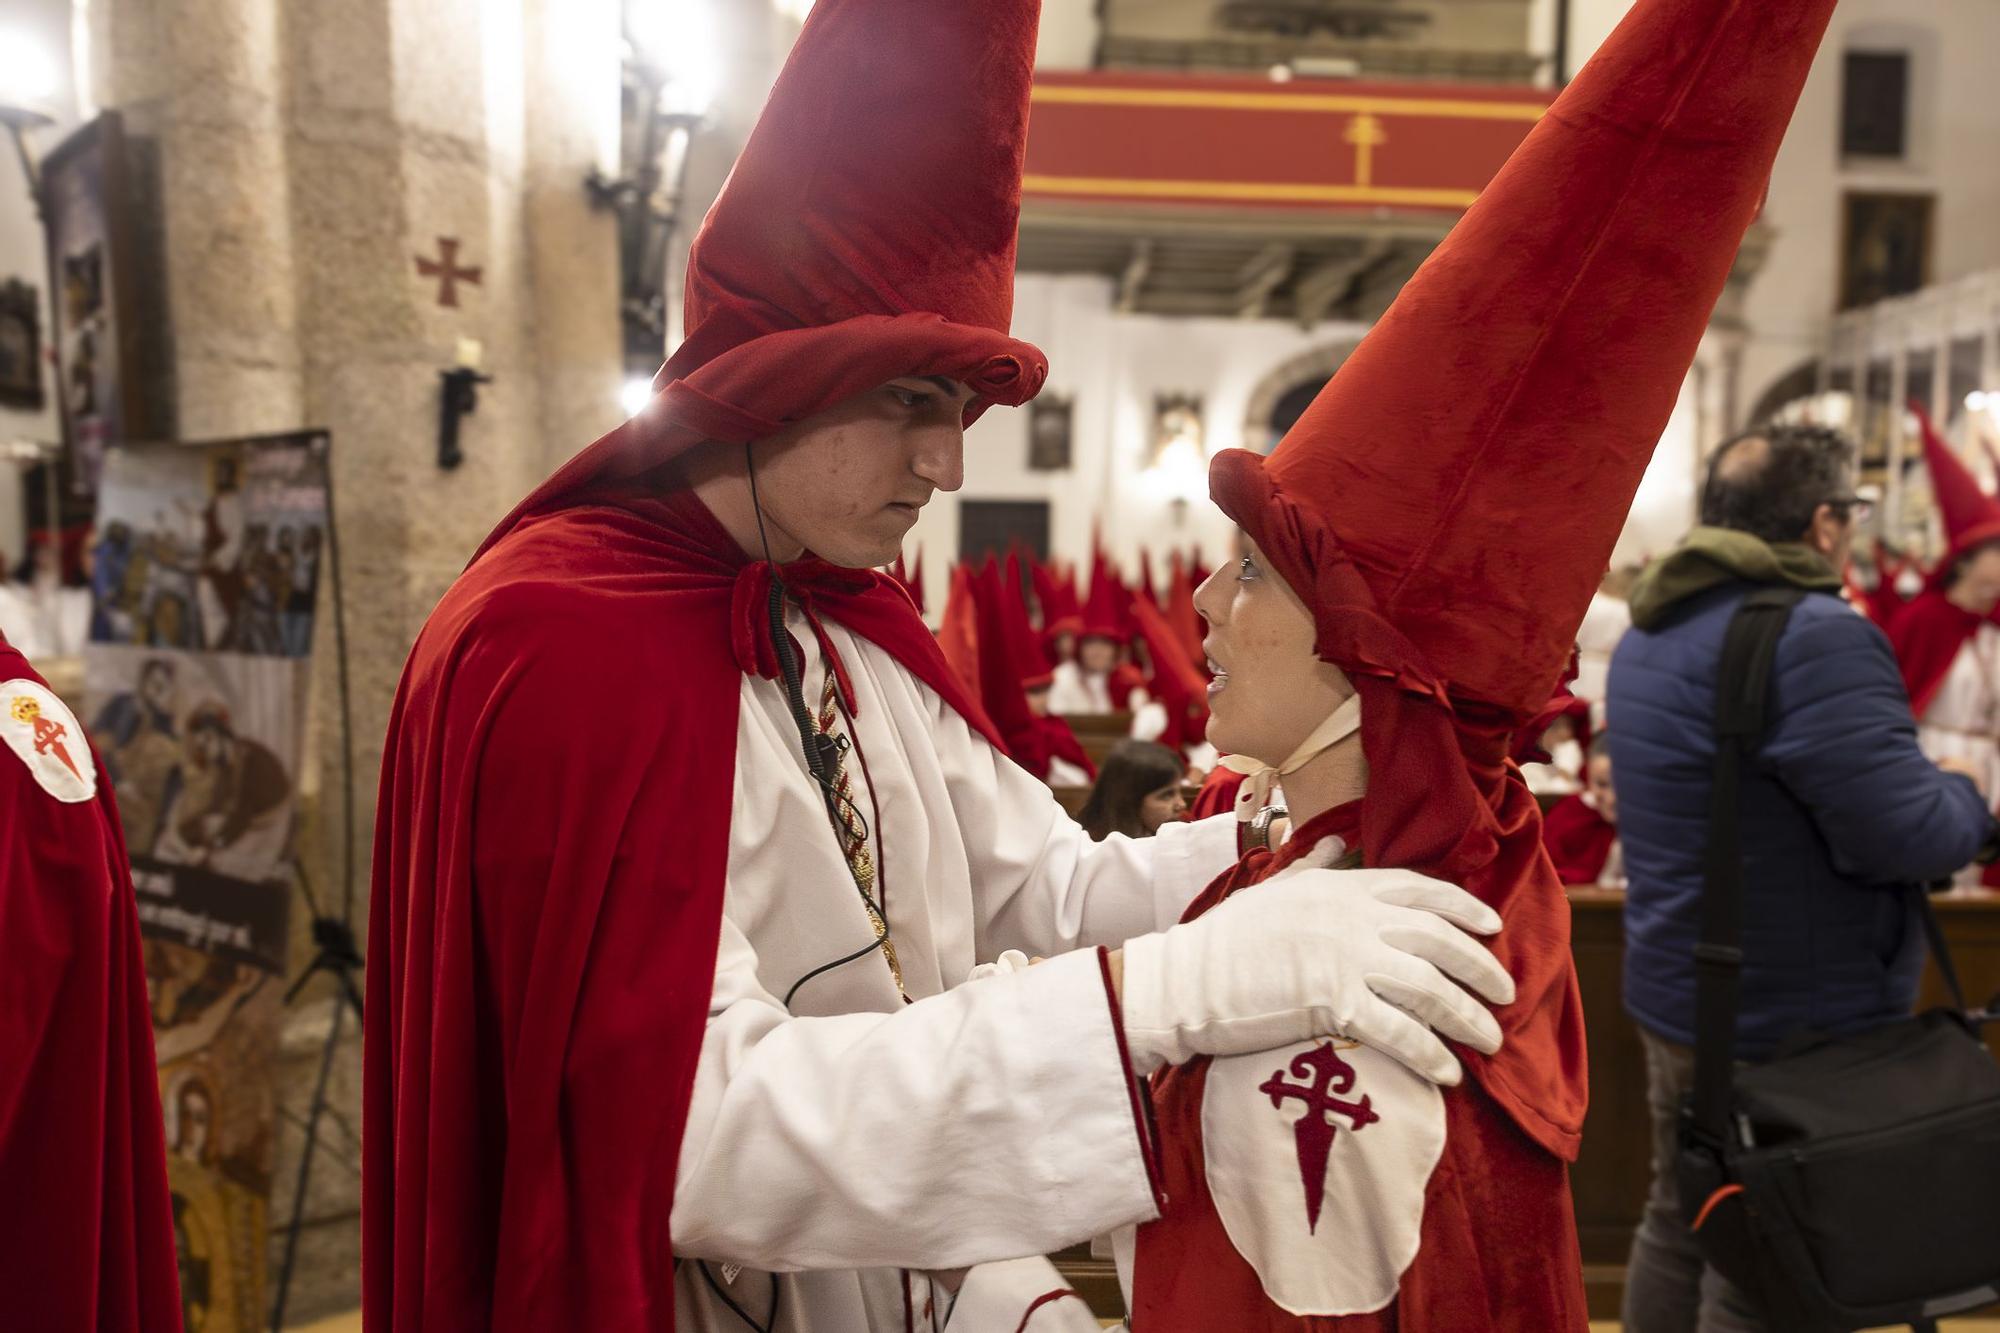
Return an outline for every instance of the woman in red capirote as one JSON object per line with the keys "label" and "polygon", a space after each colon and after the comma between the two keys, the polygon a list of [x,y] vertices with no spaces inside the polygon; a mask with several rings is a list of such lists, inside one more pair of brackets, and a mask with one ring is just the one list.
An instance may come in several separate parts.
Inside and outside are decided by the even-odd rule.
{"label": "woman in red capirote", "polygon": [[[1463,1082],[1424,1081],[1355,1030],[1176,1065],[1151,1083],[1166,1204],[1161,1218],[1138,1228],[1131,1267],[1134,1333],[1578,1333],[1587,1322],[1567,1166],[1577,1152],[1589,1085],[1566,897],[1542,844],[1539,810],[1510,754],[1550,697],[1761,194],[1834,0],[1640,0],[1270,455],[1225,449],[1211,461],[1210,495],[1251,541],[1237,567],[1216,572],[1196,594],[1214,667],[1210,740],[1250,765],[1253,794],[1280,776],[1293,832],[1277,851],[1252,853],[1189,906],[1193,925],[1332,867],[1403,867],[1461,884],[1505,923],[1492,946],[1511,982],[1497,1049],[1463,1050]],[[1130,940],[1125,950],[1127,1012],[1147,979],[1189,965],[1172,932]]]}

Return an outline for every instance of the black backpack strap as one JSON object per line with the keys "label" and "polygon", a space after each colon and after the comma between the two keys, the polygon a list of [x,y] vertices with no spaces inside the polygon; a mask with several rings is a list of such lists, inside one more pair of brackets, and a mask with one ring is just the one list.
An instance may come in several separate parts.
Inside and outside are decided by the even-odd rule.
{"label": "black backpack strap", "polygon": [[1962,1015],[1968,1012],[1961,982],[1940,925],[1925,889],[1920,886],[1911,890],[1916,899],[1916,914],[1924,933],[1929,950],[1936,963],[1955,1010]]}
{"label": "black backpack strap", "polygon": [[1695,1076],[1692,1108],[1696,1126],[1716,1143],[1726,1140],[1742,952],[1742,866],[1739,801],[1742,766],[1755,752],[1767,727],[1769,686],[1777,646],[1794,607],[1806,593],[1793,587],[1760,587],[1742,599],[1728,626],[1717,674],[1712,784],[1696,964]]}

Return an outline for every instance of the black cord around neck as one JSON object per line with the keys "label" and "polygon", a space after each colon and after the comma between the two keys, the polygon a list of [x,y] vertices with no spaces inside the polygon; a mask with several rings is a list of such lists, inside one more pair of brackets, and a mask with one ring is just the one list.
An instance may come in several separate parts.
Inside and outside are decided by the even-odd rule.
{"label": "black cord around neck", "polygon": [[[744,443],[746,468],[759,538],[766,563],[772,567],[772,585],[768,604],[769,630],[788,707],[800,737],[801,748],[808,774],[819,788],[836,841],[844,849],[847,834],[842,817],[843,800],[836,785],[832,760],[826,748],[832,741],[815,727],[804,697],[803,668],[785,621],[785,603],[788,592],[770,549],[756,478],[752,444]],[[797,979],[787,991],[782,1003],[788,1011],[796,994],[810,981],[875,953],[891,941],[892,932],[885,909],[878,903],[875,908],[883,929],[867,946],[815,967]]]}
{"label": "black cord around neck", "polygon": [[716,1280],[705,1261],[697,1261],[698,1268],[707,1285],[719,1300],[751,1329],[758,1333],[773,1333],[777,1326],[781,1299],[782,1287],[777,1274],[770,1274],[771,1290],[770,1311],[767,1323],[758,1323],[744,1307],[732,1298]]}

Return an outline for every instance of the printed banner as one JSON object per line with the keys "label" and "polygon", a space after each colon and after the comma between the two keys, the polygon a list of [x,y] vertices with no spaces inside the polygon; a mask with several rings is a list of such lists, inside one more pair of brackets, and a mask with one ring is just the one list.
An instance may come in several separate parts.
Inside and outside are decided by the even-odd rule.
{"label": "printed banner", "polygon": [[327,439],[316,433],[190,446],[131,446],[107,456],[91,565],[92,641],[85,653],[85,717],[115,788],[134,873],[153,1012],[186,1329],[191,1333],[252,1333],[267,1320],[265,1260],[276,1126],[274,1072],[285,982],[304,703],[327,515]]}

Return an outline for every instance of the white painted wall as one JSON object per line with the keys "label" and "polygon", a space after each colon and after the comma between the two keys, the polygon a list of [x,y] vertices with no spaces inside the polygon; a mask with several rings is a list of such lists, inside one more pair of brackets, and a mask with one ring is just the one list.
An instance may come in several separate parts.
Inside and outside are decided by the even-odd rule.
{"label": "white painted wall", "polygon": [[[43,234],[35,212],[28,186],[10,140],[0,132],[0,281],[21,278],[42,293],[44,305],[41,326],[45,351],[51,331]],[[67,0],[0,0],[0,33],[20,33],[49,53],[61,82],[52,109],[61,119],[57,125],[36,132],[31,142],[41,152],[58,142],[75,120],[73,82],[70,66],[70,6]],[[0,458],[0,570],[10,571],[24,558],[26,537],[22,521],[21,470]],[[60,430],[55,408],[53,378],[47,382],[48,406],[43,412],[27,412],[0,407],[0,443],[21,439],[44,442],[56,440]]]}
{"label": "white painted wall", "polygon": [[957,549],[960,500],[1047,500],[1051,507],[1051,544],[1057,556],[1087,558],[1093,523],[1101,519],[1106,546],[1131,569],[1143,544],[1161,558],[1170,549],[1199,543],[1211,564],[1229,551],[1234,527],[1207,501],[1205,474],[1174,480],[1146,470],[1155,393],[1201,395],[1208,450],[1265,442],[1244,439],[1245,411],[1259,383],[1287,361],[1320,346],[1350,343],[1365,330],[1354,324],[1325,324],[1309,334],[1278,320],[1181,319],[1115,313],[1108,279],[1026,273],[1018,279],[1013,333],[1043,348],[1052,368],[1046,393],[1073,397],[1073,468],[1065,473],[1028,470],[1028,411],[991,409],[966,437],[966,486],[957,496],[939,495],[926,510],[910,540],[925,547],[929,600],[934,609],[942,605],[946,568]]}
{"label": "white painted wall", "polygon": [[1044,0],[1039,33],[1036,64],[1038,70],[1081,70],[1091,68],[1101,25],[1097,16],[1097,0]]}
{"label": "white painted wall", "polygon": [[[1143,545],[1160,558],[1170,549],[1198,544],[1213,564],[1231,549],[1233,526],[1206,498],[1205,476],[1169,477],[1147,470],[1154,396],[1162,392],[1202,396],[1207,449],[1265,444],[1245,428],[1250,401],[1260,384],[1292,360],[1317,349],[1350,344],[1367,330],[1353,323],[1326,324],[1308,333],[1276,320],[1181,319],[1115,313],[1108,279],[1027,273],[1017,280],[1014,334],[1040,346],[1050,359],[1050,381],[1043,393],[1073,398],[1073,468],[1065,473],[1029,470],[1028,409],[992,408],[966,437],[966,485],[957,495],[938,495],[921,517],[907,548],[924,547],[928,605],[940,609],[959,536],[958,509],[963,500],[1044,500],[1051,506],[1051,546],[1057,556],[1080,561],[1088,557],[1093,523],[1101,522],[1106,546],[1131,572]],[[1663,553],[1686,531],[1693,513],[1701,448],[1719,429],[1719,375],[1709,368],[1720,352],[1705,342],[1700,369],[1688,381],[1635,501],[1613,563],[1636,563]]]}

